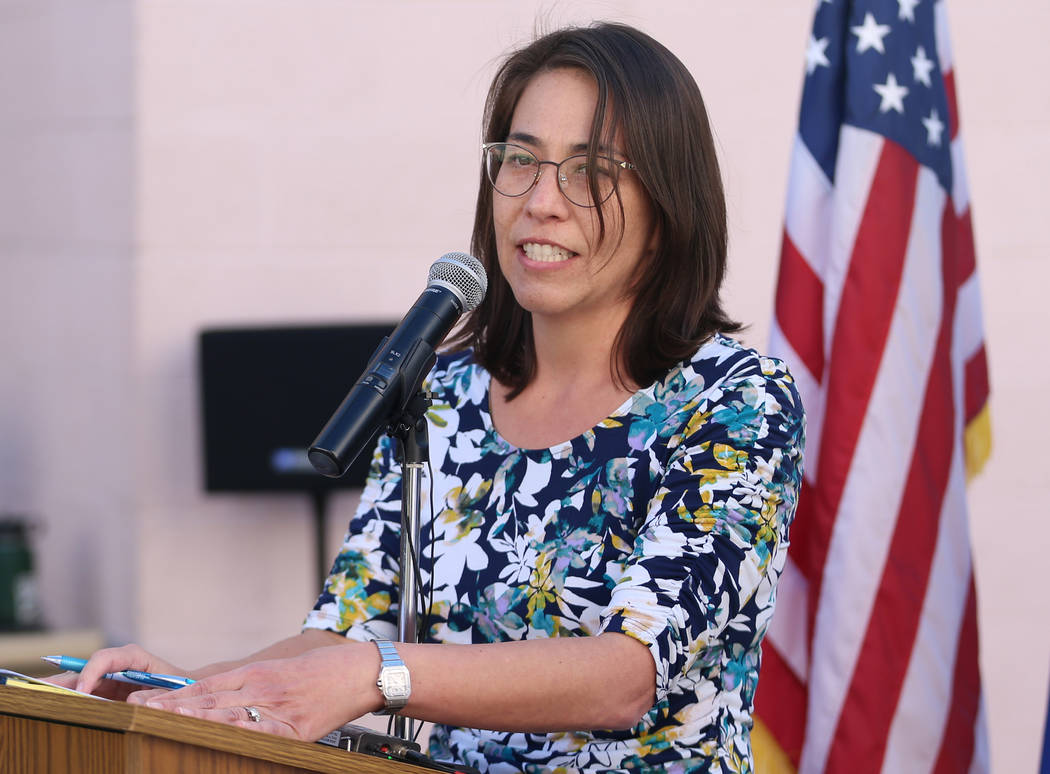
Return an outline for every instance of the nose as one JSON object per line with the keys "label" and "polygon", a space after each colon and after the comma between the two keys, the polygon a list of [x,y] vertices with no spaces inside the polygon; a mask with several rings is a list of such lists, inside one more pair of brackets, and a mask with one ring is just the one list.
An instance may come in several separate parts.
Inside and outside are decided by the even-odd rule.
{"label": "nose", "polygon": [[559,185],[558,178],[561,170],[553,165],[551,170],[546,169],[547,164],[541,164],[539,177],[532,189],[527,194],[526,210],[530,215],[539,219],[543,219],[552,217],[561,218],[567,217],[570,204],[564,195]]}

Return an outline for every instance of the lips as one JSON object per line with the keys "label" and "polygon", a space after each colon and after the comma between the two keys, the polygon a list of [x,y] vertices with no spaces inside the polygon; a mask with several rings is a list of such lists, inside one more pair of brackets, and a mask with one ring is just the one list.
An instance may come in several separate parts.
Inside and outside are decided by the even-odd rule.
{"label": "lips", "polygon": [[521,247],[528,258],[533,261],[547,263],[565,262],[575,254],[570,251],[557,245],[527,242],[521,245]]}

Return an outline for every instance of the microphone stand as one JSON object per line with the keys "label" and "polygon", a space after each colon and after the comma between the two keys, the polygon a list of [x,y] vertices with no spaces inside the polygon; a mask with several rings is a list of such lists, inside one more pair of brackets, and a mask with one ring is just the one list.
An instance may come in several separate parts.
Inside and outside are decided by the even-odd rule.
{"label": "microphone stand", "polygon": [[[420,389],[410,400],[403,413],[390,428],[390,433],[397,441],[396,456],[402,467],[402,491],[400,557],[400,598],[398,636],[400,642],[414,643],[419,641],[417,618],[417,600],[419,591],[416,572],[420,561],[420,514],[422,473],[427,461],[429,440],[426,413],[433,400],[430,393]],[[394,734],[402,739],[409,740],[414,736],[415,720],[396,714],[394,718]]]}

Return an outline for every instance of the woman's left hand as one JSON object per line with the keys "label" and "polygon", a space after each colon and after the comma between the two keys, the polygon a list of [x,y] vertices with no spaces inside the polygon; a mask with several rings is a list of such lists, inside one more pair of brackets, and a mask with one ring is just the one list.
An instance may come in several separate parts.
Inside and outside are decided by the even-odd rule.
{"label": "woman's left hand", "polygon": [[220,722],[312,742],[345,723],[381,707],[383,702],[374,681],[365,676],[378,674],[379,659],[377,650],[364,643],[347,642],[339,645],[318,648],[295,657],[258,662],[226,672],[207,677],[187,687],[161,695],[153,691],[142,697],[132,694],[128,701],[193,717]]}

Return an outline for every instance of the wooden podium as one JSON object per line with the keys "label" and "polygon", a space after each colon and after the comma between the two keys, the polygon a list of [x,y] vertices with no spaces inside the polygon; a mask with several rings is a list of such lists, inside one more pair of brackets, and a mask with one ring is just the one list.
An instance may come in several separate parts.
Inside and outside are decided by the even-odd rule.
{"label": "wooden podium", "polygon": [[7,774],[297,774],[308,772],[368,774],[427,774],[427,768],[385,760],[319,744],[307,743],[124,703],[10,687],[0,686],[0,772]]}

